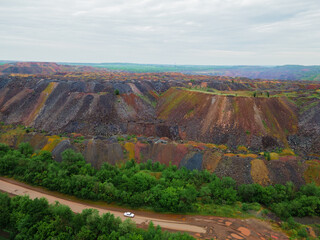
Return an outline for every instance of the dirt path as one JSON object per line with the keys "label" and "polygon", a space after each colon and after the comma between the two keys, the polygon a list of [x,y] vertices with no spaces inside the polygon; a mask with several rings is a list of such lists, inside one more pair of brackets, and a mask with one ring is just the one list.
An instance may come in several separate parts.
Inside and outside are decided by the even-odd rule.
{"label": "dirt path", "polygon": [[[174,215],[168,214],[162,214],[140,211],[134,211],[136,215],[132,220],[136,222],[141,227],[146,227],[151,220],[155,225],[159,225],[163,228],[168,230],[175,231],[187,232],[198,238],[204,239],[208,238],[221,239],[246,239],[250,240],[259,239],[263,240],[264,239],[288,239],[285,235],[272,229],[270,223],[265,222],[255,219],[236,219],[207,216]],[[0,190],[14,195],[29,195],[31,199],[44,197],[48,199],[49,203],[59,202],[70,207],[73,212],[80,213],[83,209],[90,208],[96,209],[101,213],[109,212],[122,219],[125,219],[123,213],[126,209],[111,207],[99,206],[80,201],[66,199],[51,192],[40,188],[31,186],[12,180],[13,179],[0,178]]]}

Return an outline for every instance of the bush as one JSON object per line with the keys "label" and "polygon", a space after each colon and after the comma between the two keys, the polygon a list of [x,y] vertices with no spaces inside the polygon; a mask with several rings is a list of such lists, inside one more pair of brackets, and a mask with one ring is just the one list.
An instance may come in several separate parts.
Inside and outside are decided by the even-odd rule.
{"label": "bush", "polygon": [[267,216],[270,212],[268,209],[264,209],[261,211],[262,215]]}
{"label": "bush", "polygon": [[147,230],[139,229],[136,226],[129,218],[123,221],[119,218],[109,213],[99,215],[98,211],[94,209],[86,209],[78,214],[73,213],[69,207],[58,203],[50,205],[45,198],[32,200],[27,196],[17,196],[10,199],[6,194],[0,193],[0,227],[10,234],[10,239],[97,239],[101,240],[106,239],[167,239],[176,240],[180,239],[189,240],[195,239],[188,234],[163,232],[159,226],[155,228],[152,221]]}
{"label": "bush", "polygon": [[3,143],[0,143],[0,157],[1,155],[1,154],[5,154],[6,153],[10,150],[9,146]]}
{"label": "bush", "polygon": [[34,151],[31,145],[29,144],[31,143],[22,142],[24,143],[20,143],[18,147],[20,152],[24,155],[26,156],[30,156],[32,155]]}
{"label": "bush", "polygon": [[221,179],[207,171],[190,170],[172,165],[166,166],[157,162],[153,163],[151,159],[144,163],[137,163],[134,159],[117,166],[104,163],[98,171],[85,161],[84,156],[69,149],[62,153],[62,162],[57,162],[52,159],[51,153],[41,151],[34,154],[30,144],[21,143],[18,150],[10,149],[6,144],[0,144],[0,174],[10,176],[37,185],[43,186],[53,190],[83,198],[113,202],[120,204],[130,204],[136,207],[149,207],[161,211],[184,212],[193,210],[197,205],[208,204],[226,204],[233,205],[237,201],[243,201],[242,211],[246,211],[250,209],[257,211],[261,208],[260,204],[263,204],[283,219],[287,219],[291,216],[320,216],[320,188],[314,184],[303,185],[298,191],[291,182],[284,185],[276,184],[272,186],[263,187],[258,184],[245,184],[237,186],[235,181],[228,176]]}
{"label": "bush", "polygon": [[[241,145],[237,147],[237,150],[241,152],[248,152],[248,149],[244,146]],[[249,132],[249,134],[250,134],[250,133]]]}
{"label": "bush", "polygon": [[244,203],[242,205],[242,211],[246,212],[250,209],[249,208],[248,204]]}
{"label": "bush", "polygon": [[267,161],[270,161],[271,160],[271,156],[269,152],[264,152],[264,156]]}
{"label": "bush", "polygon": [[308,236],[308,234],[305,228],[300,228],[302,229],[299,229],[297,233],[299,237],[307,238]]}

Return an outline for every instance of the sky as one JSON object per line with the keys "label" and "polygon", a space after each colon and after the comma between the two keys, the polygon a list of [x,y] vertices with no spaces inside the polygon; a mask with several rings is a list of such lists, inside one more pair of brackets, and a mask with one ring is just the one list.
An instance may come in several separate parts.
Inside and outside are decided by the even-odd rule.
{"label": "sky", "polygon": [[320,65],[320,0],[135,0],[0,0],[0,59],[6,60],[69,62],[122,62],[158,64],[232,65],[282,65],[287,64]]}

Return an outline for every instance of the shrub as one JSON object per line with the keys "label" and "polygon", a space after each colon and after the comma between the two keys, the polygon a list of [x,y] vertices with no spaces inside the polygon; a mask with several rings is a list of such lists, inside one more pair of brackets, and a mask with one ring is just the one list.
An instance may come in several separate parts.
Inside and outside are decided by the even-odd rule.
{"label": "shrub", "polygon": [[229,148],[225,145],[221,145],[223,144],[219,145],[216,147],[222,150],[225,150]]}
{"label": "shrub", "polygon": [[305,228],[300,228],[302,229],[299,229],[297,233],[299,237],[307,238],[308,236],[308,234]]}
{"label": "shrub", "polygon": [[0,143],[0,154],[1,152],[6,153],[10,150],[9,146],[3,143]]}
{"label": "shrub", "polygon": [[278,160],[279,158],[279,154],[275,153],[276,152],[271,152],[270,155],[271,160]]}
{"label": "shrub", "polygon": [[270,153],[268,152],[264,152],[264,154],[263,154],[266,160],[270,161],[271,159]]}
{"label": "shrub", "polygon": [[237,150],[243,152],[248,152],[248,150],[245,146],[241,146],[241,145],[237,147]]}
{"label": "shrub", "polygon": [[249,208],[248,204],[244,203],[242,205],[242,211],[246,212],[250,209]]}
{"label": "shrub", "polygon": [[280,153],[279,155],[282,156],[293,156],[296,154],[290,149],[283,149]]}
{"label": "shrub", "polygon": [[268,215],[270,211],[268,209],[264,209],[261,211],[262,215],[267,216]]}
{"label": "shrub", "polygon": [[31,143],[22,142],[24,143],[19,144],[19,148],[18,146],[20,152],[26,156],[30,156],[32,155],[34,151],[31,145],[29,144]]}

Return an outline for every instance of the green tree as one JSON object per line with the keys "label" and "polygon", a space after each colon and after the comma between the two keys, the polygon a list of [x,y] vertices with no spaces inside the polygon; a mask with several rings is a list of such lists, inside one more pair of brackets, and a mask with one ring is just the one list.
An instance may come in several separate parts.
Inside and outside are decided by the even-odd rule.
{"label": "green tree", "polygon": [[10,149],[9,146],[3,143],[0,143],[0,157],[4,155],[9,152]]}
{"label": "green tree", "polygon": [[31,143],[23,142],[19,144],[18,148],[20,152],[24,155],[29,157],[30,156],[32,155],[34,151],[31,145],[29,144]]}
{"label": "green tree", "polygon": [[64,168],[68,171],[68,175],[78,174],[80,170],[86,163],[84,158],[82,154],[80,153],[78,153],[71,149],[66,149],[62,154],[62,168]]}
{"label": "green tree", "polygon": [[0,229],[5,229],[9,226],[10,220],[9,216],[10,216],[11,213],[10,208],[11,202],[10,197],[6,194],[0,192]]}
{"label": "green tree", "polygon": [[173,212],[177,212],[178,208],[179,200],[179,192],[176,188],[170,187],[168,187],[159,194],[159,203],[162,209]]}

